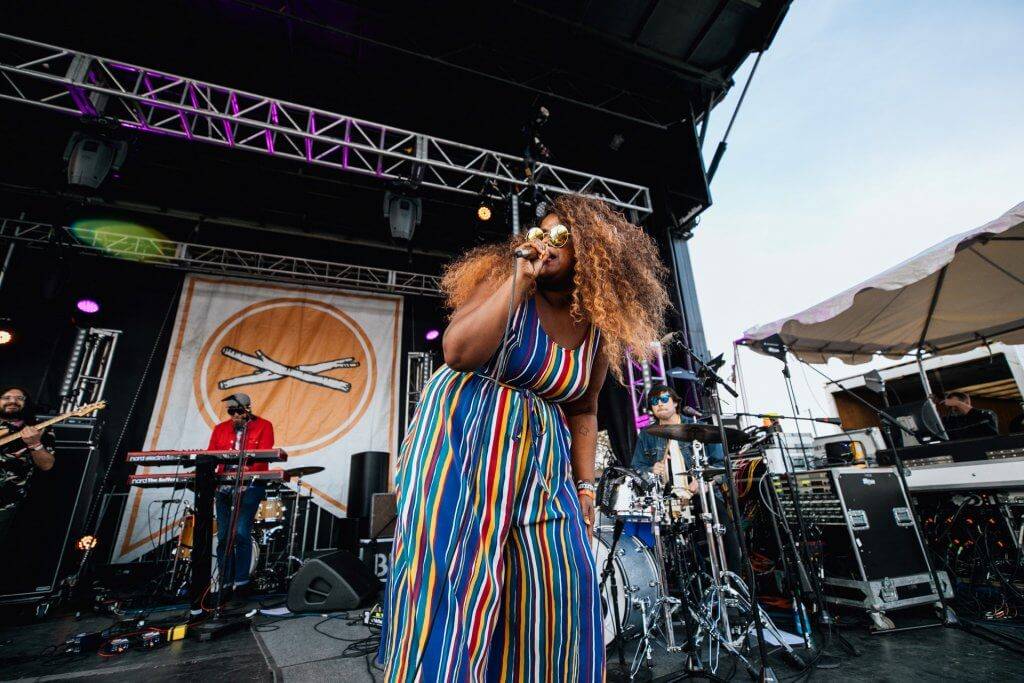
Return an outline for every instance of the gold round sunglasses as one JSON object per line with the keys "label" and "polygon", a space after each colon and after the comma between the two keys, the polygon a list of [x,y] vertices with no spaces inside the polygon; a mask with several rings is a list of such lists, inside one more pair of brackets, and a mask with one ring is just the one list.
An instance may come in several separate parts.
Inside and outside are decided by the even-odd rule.
{"label": "gold round sunglasses", "polygon": [[542,240],[546,238],[549,244],[554,247],[560,248],[566,245],[570,237],[570,233],[567,227],[561,224],[555,224],[546,233],[541,227],[533,227],[529,229],[526,236],[528,240]]}

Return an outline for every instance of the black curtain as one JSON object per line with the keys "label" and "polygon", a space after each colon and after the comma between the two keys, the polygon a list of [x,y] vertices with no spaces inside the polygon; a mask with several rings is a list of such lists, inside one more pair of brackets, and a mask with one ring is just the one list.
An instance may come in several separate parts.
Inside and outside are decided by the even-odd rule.
{"label": "black curtain", "polygon": [[[0,317],[8,317],[15,337],[11,343],[0,347],[0,378],[4,384],[25,386],[33,395],[39,412],[54,411],[59,407],[61,383],[77,327],[95,327],[121,330],[105,393],[108,407],[99,414],[103,425],[94,471],[96,496],[101,495],[100,483],[110,464],[108,489],[125,490],[128,469],[124,462],[125,453],[142,447],[156,395],[174,321],[183,273],[146,264],[87,255],[70,248],[48,247],[40,249],[17,244],[0,293]],[[56,464],[51,472],[37,472],[29,497],[45,497],[72,463],[63,468],[59,451]],[[95,557],[104,558],[109,555],[114,515],[110,515],[109,528],[101,529]],[[74,306],[81,297],[98,301],[101,310],[94,315],[84,315]],[[124,439],[117,445],[123,429]]]}

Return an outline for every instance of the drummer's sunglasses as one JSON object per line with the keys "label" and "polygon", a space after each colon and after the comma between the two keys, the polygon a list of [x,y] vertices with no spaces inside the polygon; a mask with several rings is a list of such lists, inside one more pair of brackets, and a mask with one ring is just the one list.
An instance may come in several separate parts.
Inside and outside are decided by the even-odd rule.
{"label": "drummer's sunglasses", "polygon": [[661,404],[662,403],[667,404],[671,400],[671,396],[668,394],[663,394],[649,398],[651,405]]}
{"label": "drummer's sunglasses", "polygon": [[245,414],[249,411],[245,408],[232,406],[227,408],[227,413],[232,416]]}
{"label": "drummer's sunglasses", "polygon": [[533,227],[528,230],[527,235],[527,240],[542,240],[546,237],[550,245],[557,248],[563,247],[569,241],[570,235],[568,228],[561,224],[556,224],[546,233],[541,227]]}

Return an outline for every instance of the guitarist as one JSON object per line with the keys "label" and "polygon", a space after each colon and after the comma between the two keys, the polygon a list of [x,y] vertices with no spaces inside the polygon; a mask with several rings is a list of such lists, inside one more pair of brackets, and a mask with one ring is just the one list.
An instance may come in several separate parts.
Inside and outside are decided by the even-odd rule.
{"label": "guitarist", "polygon": [[54,439],[52,433],[39,431],[28,423],[31,416],[28,392],[19,387],[9,387],[0,394],[0,426],[3,434],[17,433],[21,438],[0,448],[0,542],[5,538],[20,505],[26,496],[32,476],[36,468],[46,472],[54,466]]}

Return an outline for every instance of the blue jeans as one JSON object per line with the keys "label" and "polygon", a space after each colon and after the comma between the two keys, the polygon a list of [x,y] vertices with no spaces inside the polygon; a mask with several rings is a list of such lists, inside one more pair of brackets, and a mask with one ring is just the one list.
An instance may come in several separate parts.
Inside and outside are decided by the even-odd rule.
{"label": "blue jeans", "polygon": [[247,487],[241,497],[236,526],[236,532],[232,547],[232,558],[226,565],[224,554],[228,541],[228,535],[231,517],[233,497],[233,491],[223,491],[218,487],[215,497],[218,528],[217,537],[217,552],[218,568],[221,586],[246,584],[249,580],[249,573],[253,547],[251,534],[257,510],[265,495],[265,486],[257,484]]}

